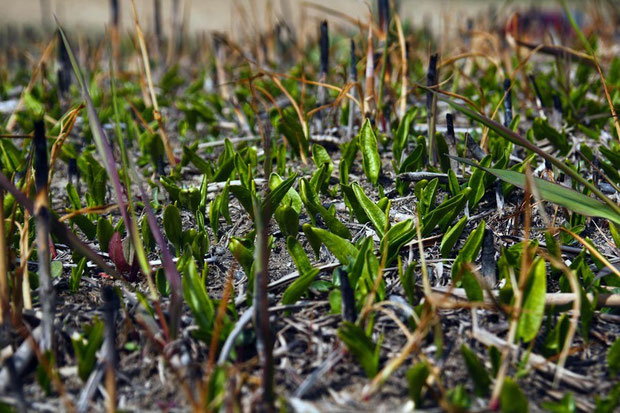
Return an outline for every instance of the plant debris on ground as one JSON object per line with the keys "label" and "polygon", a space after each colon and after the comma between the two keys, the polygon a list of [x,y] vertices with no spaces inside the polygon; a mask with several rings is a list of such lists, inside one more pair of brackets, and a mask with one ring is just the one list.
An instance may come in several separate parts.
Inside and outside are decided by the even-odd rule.
{"label": "plant debris on ground", "polygon": [[[321,13],[329,20],[309,19],[317,35],[308,37],[285,12],[270,26],[239,37],[230,33],[188,34],[178,9],[168,32],[156,0],[153,25],[141,20],[132,1],[134,28],[125,32],[119,24],[118,1],[113,1],[110,25],[99,39],[66,29],[57,19],[56,30],[0,28],[0,411],[413,411],[490,411],[613,412],[620,408],[620,110],[620,11],[616,2],[553,3],[546,9],[506,6],[466,21],[452,19],[440,33],[400,19],[398,1],[377,0],[365,21],[307,2],[302,7]],[[252,27],[246,11],[239,5],[235,18]]]}

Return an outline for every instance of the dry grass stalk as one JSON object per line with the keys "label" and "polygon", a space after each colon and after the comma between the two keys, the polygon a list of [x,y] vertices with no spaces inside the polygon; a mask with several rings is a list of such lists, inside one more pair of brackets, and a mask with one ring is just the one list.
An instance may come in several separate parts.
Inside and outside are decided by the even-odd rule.
{"label": "dry grass stalk", "polygon": [[4,200],[4,190],[0,188],[0,325],[1,325],[10,318],[9,293],[8,266],[8,254],[7,256],[8,249],[6,243],[5,233]]}
{"label": "dry grass stalk", "polygon": [[51,279],[51,270],[49,244],[50,224],[50,216],[48,195],[49,191],[48,184],[48,159],[44,125],[43,120],[37,120],[35,124],[35,129],[33,141],[36,194],[35,203],[36,239],[39,269],[38,273],[40,288],[39,297],[42,313],[42,330],[41,347],[44,353],[53,348],[53,329],[55,301],[54,292]]}
{"label": "dry grass stalk", "polygon": [[[510,268],[511,282],[513,289],[515,300],[510,316],[510,321],[507,341],[510,345],[514,342],[516,335],[519,317],[523,303],[525,287],[526,287],[532,261],[529,245],[529,240],[531,225],[531,190],[530,181],[526,181],[526,189],[524,197],[526,204],[524,210],[524,246],[521,257],[521,265],[518,283],[514,276],[513,268]],[[500,365],[490,400],[490,406],[494,405],[498,402],[500,393],[508,370],[510,355],[509,348],[506,346],[502,352]],[[528,164],[526,169],[530,169]]]}
{"label": "dry grass stalk", "polygon": [[176,166],[177,162],[169,142],[159,108],[152,80],[148,53],[143,33],[140,26],[137,11],[135,5],[135,0],[132,0],[132,7],[138,42],[140,47],[148,87],[153,106],[153,117],[158,123],[160,135],[164,146],[169,163],[172,167]]}

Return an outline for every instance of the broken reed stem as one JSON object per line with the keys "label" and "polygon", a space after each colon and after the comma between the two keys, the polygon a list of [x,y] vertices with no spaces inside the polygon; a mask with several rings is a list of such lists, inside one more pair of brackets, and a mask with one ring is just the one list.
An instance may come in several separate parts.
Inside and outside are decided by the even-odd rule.
{"label": "broken reed stem", "polygon": [[102,293],[104,320],[105,324],[104,343],[103,351],[105,367],[105,382],[108,395],[106,402],[106,411],[112,413],[116,411],[116,384],[115,375],[118,359],[115,345],[116,341],[116,321],[119,305],[119,298],[114,289],[110,286],[104,286]]}
{"label": "broken reed stem", "polygon": [[[451,308],[458,308],[455,304],[460,304],[464,306],[469,306],[467,295],[463,288],[452,288],[448,289],[437,287],[433,287],[434,297],[443,297],[441,300]],[[545,307],[558,307],[570,305],[574,305],[576,298],[576,294],[572,293],[547,293],[545,297]],[[602,294],[600,293],[596,295],[596,303],[597,308],[609,307],[620,308],[620,294]],[[484,301],[484,306],[493,306],[497,308],[496,303],[499,298],[499,294],[498,290],[492,290],[493,296],[489,295],[489,291],[485,290]],[[546,258],[550,255],[541,249],[538,253]],[[585,296],[592,301],[595,297],[590,293]],[[450,300],[445,299],[446,296],[454,298]],[[547,260],[552,261],[553,258]],[[555,266],[555,261],[552,262]]]}
{"label": "broken reed stem", "polygon": [[163,42],[162,24],[161,13],[161,0],[153,0],[154,2],[153,6],[154,14],[154,25],[156,41],[156,48],[158,57],[162,56],[161,55],[161,49]]}
{"label": "broken reed stem", "polygon": [[261,368],[261,390],[259,411],[274,412],[274,392],[273,337],[269,324],[268,280],[268,264],[270,251],[268,243],[268,228],[271,205],[262,206],[260,201],[255,196],[253,200],[256,222],[256,228],[257,238],[256,242],[255,263],[256,272],[254,282],[254,304],[256,308],[254,322],[257,339],[257,352],[259,356]]}
{"label": "broken reed stem", "polygon": [[60,32],[57,32],[58,44],[58,62],[57,77],[59,93],[61,98],[64,98],[68,92],[71,84],[71,65],[67,51],[65,46],[62,40]]}
{"label": "broken reed stem", "polygon": [[329,35],[328,24],[326,20],[322,20],[320,27],[320,74],[321,82],[325,83],[325,79],[327,75],[329,67]]}
{"label": "broken reed stem", "polygon": [[383,92],[384,88],[386,71],[389,64],[389,34],[388,30],[390,21],[390,17],[388,0],[379,0],[378,3],[379,25],[383,33],[383,41],[382,64],[380,74],[378,92],[377,102],[379,113],[383,119]]}
{"label": "broken reed stem", "polygon": [[[426,97],[428,132],[428,151],[431,165],[436,165],[438,161],[438,156],[435,135],[437,104],[437,94],[428,90]],[[439,54],[435,53],[430,56],[427,74],[427,87],[432,88],[437,87],[438,79],[437,67],[438,55]]]}
{"label": "broken reed stem", "polygon": [[350,284],[348,273],[340,268],[337,268],[335,271],[340,282],[341,302],[341,315],[343,320],[349,322],[354,323],[357,317],[355,306],[354,292]]}
{"label": "broken reed stem", "polygon": [[8,256],[7,254],[8,250],[6,242],[5,233],[4,202],[4,189],[0,189],[0,325],[4,324],[5,321],[9,320],[10,313],[9,298],[8,266]]}
{"label": "broken reed stem", "polygon": [[119,32],[120,12],[119,7],[118,0],[110,0],[111,14],[111,31],[113,54],[113,60],[117,65],[119,61],[120,52],[119,41]]}
{"label": "broken reed stem", "polygon": [[374,96],[375,95],[374,74],[374,56],[372,30],[372,19],[370,17],[368,27],[368,42],[366,60],[365,83],[365,94],[362,107],[365,118],[374,119],[374,115],[376,111],[376,104]]}
{"label": "broken reed stem", "polygon": [[[352,37],[350,40],[350,59],[349,78],[349,82],[353,83],[357,83],[358,78],[357,71],[357,59],[355,53],[355,43]],[[351,100],[349,104],[348,122],[347,131],[347,137],[350,141],[353,135],[353,127],[355,116],[355,106]],[[351,91],[351,96],[355,97],[356,91],[357,90],[354,86]]]}
{"label": "broken reed stem", "polygon": [[141,50],[141,54],[148,86],[153,106],[153,117],[158,123],[160,135],[164,146],[169,163],[173,168],[177,164],[164,127],[164,123],[160,113],[156,95],[152,80],[149,58],[143,33],[140,26],[137,11],[135,5],[135,0],[132,0],[132,7],[138,42]]}
{"label": "broken reed stem", "polygon": [[[39,300],[41,305],[42,315],[41,325],[42,329],[41,348],[44,353],[53,347],[53,329],[55,300],[51,277],[51,270],[49,244],[50,222],[50,216],[48,196],[48,162],[47,145],[45,137],[45,129],[43,120],[37,120],[34,124],[34,136],[33,140],[34,160],[36,194],[35,203],[36,239],[37,246],[39,285]],[[27,272],[23,275],[27,278]]]}
{"label": "broken reed stem", "polygon": [[[458,156],[456,140],[455,132],[454,127],[453,114],[447,112],[446,117],[446,142],[448,146],[449,155],[452,157]],[[454,172],[458,171],[459,167],[458,161],[456,159],[450,158],[450,167]]]}
{"label": "broken reed stem", "polygon": [[119,1],[117,0],[112,0],[110,1],[111,11],[111,22],[112,26],[118,29],[120,18]]}
{"label": "broken reed stem", "polygon": [[505,78],[503,86],[504,86],[504,92],[505,96],[504,103],[504,126],[508,128],[512,122],[513,116],[512,104],[511,81],[509,78]]}
{"label": "broken reed stem", "polygon": [[[321,107],[325,105],[326,99],[326,89],[322,84],[326,83],[329,64],[329,39],[328,24],[326,20],[323,20],[320,25],[320,37],[319,41],[320,57],[319,82],[321,83],[317,90],[317,107]],[[323,123],[324,118],[323,113],[319,111],[316,118],[315,122],[314,122],[318,131],[323,131],[324,126]]]}
{"label": "broken reed stem", "polygon": [[405,115],[406,111],[407,96],[408,84],[408,73],[407,50],[406,43],[402,27],[399,16],[395,13],[394,18],[397,31],[398,32],[399,44],[401,51],[401,93],[399,101],[399,108],[398,115],[400,119]]}
{"label": "broken reed stem", "polygon": [[535,78],[531,73],[528,77],[532,86],[534,89],[535,94],[536,98],[536,104],[539,114],[539,115],[542,119],[546,119],[545,110],[544,112],[545,105],[541,94],[537,84]]}
{"label": "broken reed stem", "polygon": [[387,37],[388,35],[388,30],[390,19],[390,15],[389,0],[378,0],[378,8],[379,26],[382,31],[384,36]]}

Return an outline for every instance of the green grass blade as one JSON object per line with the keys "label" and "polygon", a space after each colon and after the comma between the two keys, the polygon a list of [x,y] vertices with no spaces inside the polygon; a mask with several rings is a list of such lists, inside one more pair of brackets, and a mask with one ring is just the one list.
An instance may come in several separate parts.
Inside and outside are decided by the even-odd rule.
{"label": "green grass blade", "polygon": [[[606,218],[620,225],[620,215],[606,204],[598,201],[582,193],[555,183],[538,178],[533,178],[542,199],[559,205],[579,214],[589,216]],[[526,175],[515,171],[482,167],[467,159],[454,157],[458,161],[484,170],[502,180],[520,188],[525,189],[526,183]]]}
{"label": "green grass blade", "polygon": [[[438,96],[439,99],[445,102],[460,112],[488,127],[502,137],[515,144],[534,152],[550,162],[569,176],[586,187],[600,199],[608,205],[616,214],[620,216],[620,207],[614,203],[611,199],[606,196],[592,184],[575,171],[558,159],[542,150],[510,129],[466,106],[462,105],[442,96]],[[417,85],[424,90],[432,90],[424,86]]]}

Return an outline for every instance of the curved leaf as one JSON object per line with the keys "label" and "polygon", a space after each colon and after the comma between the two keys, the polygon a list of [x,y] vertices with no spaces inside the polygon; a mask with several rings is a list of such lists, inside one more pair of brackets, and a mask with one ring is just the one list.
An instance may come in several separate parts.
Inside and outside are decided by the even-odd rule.
{"label": "curved leaf", "polygon": [[282,200],[286,196],[293,185],[297,176],[298,175],[294,174],[292,176],[283,181],[273,190],[266,196],[262,203],[263,212],[267,207],[272,214],[279,205]]}
{"label": "curved leaf", "polygon": [[442,238],[440,247],[441,257],[445,258],[449,257],[453,251],[453,248],[460,237],[466,225],[467,221],[467,217],[465,216],[460,220],[446,232]]}
{"label": "curved leaf", "polygon": [[353,190],[351,186],[343,183],[341,186],[346,206],[350,208],[353,213],[355,217],[360,224],[364,224],[370,221],[364,210],[358,201]]}
{"label": "curved leaf", "polygon": [[314,238],[321,241],[343,265],[346,265],[357,256],[358,252],[357,248],[347,240],[329,231],[314,227],[308,224],[304,224],[303,229],[307,236],[310,233],[309,239]]}
{"label": "curved leaf", "polygon": [[285,290],[282,299],[282,304],[293,304],[305,293],[314,281],[319,272],[319,268],[313,268],[301,244],[293,237],[287,237],[287,247],[290,254],[294,261],[300,276]]}
{"label": "curved leaf", "polygon": [[386,265],[389,265],[397,256],[401,247],[410,241],[415,237],[416,231],[415,226],[412,219],[407,219],[396,224],[387,231],[381,241],[380,247],[380,251],[384,251],[384,246],[387,241],[387,252]]}
{"label": "curved leaf", "polygon": [[351,186],[357,200],[363,209],[365,213],[374,227],[379,237],[383,237],[388,226],[386,215],[373,201],[368,198],[359,184],[353,183]]}
{"label": "curved leaf", "polygon": [[352,236],[348,228],[320,203],[318,196],[312,188],[312,185],[305,179],[300,179],[300,195],[303,202],[307,209],[313,224],[315,224],[317,214],[321,216],[326,226],[335,234],[346,239],[350,239]]}

